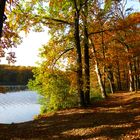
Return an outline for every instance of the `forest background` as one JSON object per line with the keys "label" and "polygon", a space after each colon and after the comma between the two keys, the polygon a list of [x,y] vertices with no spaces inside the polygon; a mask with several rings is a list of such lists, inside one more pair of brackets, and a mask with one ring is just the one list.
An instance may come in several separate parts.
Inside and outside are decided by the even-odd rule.
{"label": "forest background", "polygon": [[33,75],[32,71],[33,67],[18,66],[0,65],[0,85],[2,86],[15,85],[13,86],[18,85],[22,85],[26,86],[28,83],[29,79],[33,79]]}
{"label": "forest background", "polygon": [[[140,87],[140,58],[139,54],[140,44],[140,13],[135,11],[131,7],[127,7],[127,0],[75,0],[68,1],[66,0],[53,0],[47,1],[47,0],[19,1],[9,0],[7,4],[5,12],[7,18],[4,23],[3,32],[1,39],[1,47],[0,56],[4,58],[5,54],[4,49],[14,47],[22,42],[22,38],[19,36],[21,31],[23,31],[28,34],[32,30],[39,32],[43,31],[46,27],[49,29],[50,39],[47,44],[44,45],[40,51],[40,55],[42,58],[42,62],[38,67],[33,70],[34,74],[34,80],[30,80],[28,85],[31,89],[35,90],[43,96],[41,102],[43,105],[42,112],[47,111],[74,106],[79,104],[84,107],[90,105],[91,101],[91,98],[97,95],[103,98],[107,97],[108,93],[112,93],[123,90],[130,91],[137,91]],[[15,60],[15,53],[10,51],[7,59],[9,63],[13,63]]]}

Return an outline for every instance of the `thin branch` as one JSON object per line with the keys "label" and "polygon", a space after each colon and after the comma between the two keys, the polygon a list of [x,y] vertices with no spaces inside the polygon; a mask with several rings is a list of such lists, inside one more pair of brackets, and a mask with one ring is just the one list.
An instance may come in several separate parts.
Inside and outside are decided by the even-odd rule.
{"label": "thin branch", "polygon": [[81,10],[83,6],[84,7],[88,2],[88,0],[86,0],[80,5],[80,9],[78,10]]}
{"label": "thin branch", "polygon": [[117,41],[121,44],[128,48],[129,48],[129,45],[123,41],[116,38],[117,39],[113,39]]}
{"label": "thin branch", "polygon": [[[42,17],[43,18],[47,20],[51,20],[56,22],[70,25],[73,25],[73,22],[70,22],[62,19],[58,19],[50,17],[44,17],[46,16]],[[38,16],[39,18],[39,15],[35,15]]]}
{"label": "thin branch", "polygon": [[56,58],[53,64],[52,68],[52,70],[58,60],[66,53],[69,51],[74,49],[74,47],[70,48],[69,48],[65,50],[59,55],[57,59]]}

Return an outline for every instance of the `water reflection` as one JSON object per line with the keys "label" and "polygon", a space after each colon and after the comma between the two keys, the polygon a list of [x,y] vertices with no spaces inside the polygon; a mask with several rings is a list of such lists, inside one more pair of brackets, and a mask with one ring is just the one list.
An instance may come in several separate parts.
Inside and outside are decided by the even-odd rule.
{"label": "water reflection", "polygon": [[37,101],[38,101],[39,96],[34,92],[32,91],[21,91],[17,92],[11,92],[4,94],[0,94],[0,123],[16,123],[28,121],[33,120],[34,116],[35,115],[39,114],[40,108],[40,106]]}

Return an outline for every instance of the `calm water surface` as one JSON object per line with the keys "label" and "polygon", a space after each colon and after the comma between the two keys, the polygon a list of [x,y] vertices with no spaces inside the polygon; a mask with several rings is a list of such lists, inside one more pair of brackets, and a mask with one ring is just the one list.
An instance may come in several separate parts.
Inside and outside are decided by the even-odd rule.
{"label": "calm water surface", "polygon": [[7,123],[5,124],[14,123],[24,122],[28,121],[33,120],[34,116],[39,114],[40,108],[40,104],[39,106],[38,100],[39,96],[35,92],[31,91],[20,91],[18,92],[9,92],[5,94],[1,94],[0,92],[0,123]]}

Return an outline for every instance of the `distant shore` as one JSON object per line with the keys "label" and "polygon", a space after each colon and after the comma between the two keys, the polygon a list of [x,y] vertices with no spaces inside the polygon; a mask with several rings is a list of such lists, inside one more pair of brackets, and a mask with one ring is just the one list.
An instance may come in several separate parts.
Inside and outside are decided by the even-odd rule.
{"label": "distant shore", "polygon": [[0,93],[3,93],[11,91],[15,91],[24,90],[28,89],[27,85],[0,85]]}

